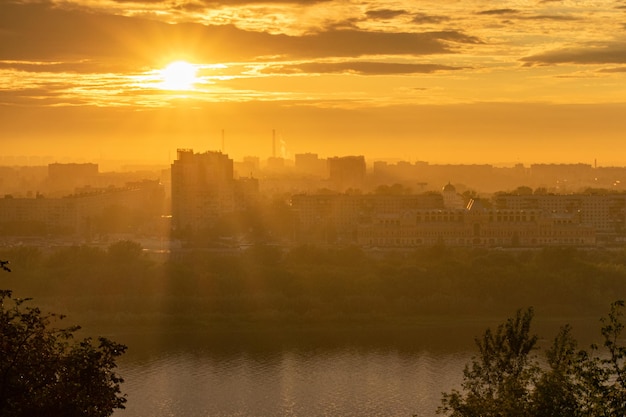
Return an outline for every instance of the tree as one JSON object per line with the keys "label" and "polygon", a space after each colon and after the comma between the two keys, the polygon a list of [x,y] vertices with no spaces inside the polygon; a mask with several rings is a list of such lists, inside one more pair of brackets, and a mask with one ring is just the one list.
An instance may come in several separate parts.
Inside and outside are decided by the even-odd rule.
{"label": "tree", "polygon": [[552,345],[546,353],[548,368],[537,381],[533,395],[533,415],[545,417],[560,417],[564,416],[573,417],[580,416],[580,382],[577,376],[576,364],[583,360],[582,353],[577,352],[577,344],[571,335],[571,327],[566,324],[560,331],[554,340]]}
{"label": "tree", "polygon": [[562,328],[546,353],[546,367],[540,369],[535,358],[529,356],[537,340],[537,336],[531,336],[529,330],[532,317],[532,308],[523,313],[518,311],[516,317],[501,325],[494,335],[488,328],[482,339],[476,341],[480,354],[464,371],[462,387],[463,392],[456,390],[443,394],[442,405],[436,412],[454,417],[563,417],[605,417],[626,415],[626,346],[621,345],[624,326],[622,321],[624,301],[617,301],[612,304],[608,317],[601,319],[604,352],[599,352],[597,345],[592,345],[590,351],[577,350],[577,344],[571,335],[571,327],[567,325]]}
{"label": "tree", "polygon": [[533,193],[533,189],[527,186],[519,186],[514,190],[513,190],[512,194],[519,195],[532,195]]}
{"label": "tree", "polygon": [[531,394],[529,390],[539,373],[539,368],[535,360],[530,355],[537,341],[537,336],[530,334],[530,326],[534,310],[529,309],[524,312],[517,311],[516,316],[497,328],[494,334],[489,328],[481,339],[475,339],[480,355],[473,359],[471,366],[465,366],[462,386],[464,393],[454,390],[450,393],[443,393],[442,405],[437,412],[441,414],[448,413],[453,417],[505,417],[530,416],[529,401]]}
{"label": "tree", "polygon": [[60,328],[53,327],[53,323],[65,317],[52,313],[42,313],[39,308],[25,306],[29,299],[13,298],[11,290],[0,290],[0,415],[20,417],[109,417],[115,409],[123,409],[127,398],[121,394],[120,385],[124,380],[114,372],[116,365],[115,359],[125,352],[127,347],[102,337],[97,339],[87,338],[80,341],[74,341],[74,333],[79,330],[79,326]]}
{"label": "tree", "polygon": [[625,325],[622,322],[624,302],[620,300],[612,303],[608,316],[602,319],[601,333],[604,340],[603,346],[605,349],[605,353],[596,353],[600,350],[597,345],[591,345],[591,353],[581,352],[582,358],[577,370],[577,375],[580,379],[582,387],[580,391],[579,400],[585,416],[626,416],[626,346],[620,345],[624,342],[621,335]]}

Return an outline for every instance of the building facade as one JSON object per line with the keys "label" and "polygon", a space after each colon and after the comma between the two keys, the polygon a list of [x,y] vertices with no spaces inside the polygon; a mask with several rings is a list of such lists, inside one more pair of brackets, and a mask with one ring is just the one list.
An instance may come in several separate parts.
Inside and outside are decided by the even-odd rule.
{"label": "building facade", "polygon": [[346,191],[348,189],[361,189],[365,186],[366,168],[365,156],[345,156],[343,157],[333,157],[327,159],[330,184],[334,190],[342,192]]}
{"label": "building facade", "polygon": [[174,230],[184,230],[197,231],[215,226],[222,216],[243,210],[255,204],[259,196],[259,181],[253,177],[234,179],[233,160],[223,153],[210,151],[202,153],[195,153],[189,149],[178,149],[178,157],[171,166],[172,204],[172,226]]}
{"label": "building facade", "polygon": [[[124,187],[84,188],[79,192],[60,198],[45,198],[41,195],[31,198],[15,198],[8,196],[0,199],[0,235],[8,236],[23,235],[50,235],[81,236],[88,239],[107,230],[107,223],[111,223],[114,214],[127,215],[131,213],[141,213],[141,223],[147,225],[151,219],[158,219],[164,212],[165,191],[158,180],[146,180],[139,182],[129,183]],[[127,224],[134,223],[129,219],[124,219]],[[138,232],[137,227],[132,232]]]}
{"label": "building facade", "polygon": [[[417,195],[359,195],[337,194],[299,195],[293,197],[291,202],[296,218],[296,239],[298,243],[337,244],[355,244],[365,247],[401,248],[440,244],[455,246],[500,247],[585,246],[619,242],[615,237],[624,235],[616,232],[616,226],[623,215],[623,196],[615,194],[611,196],[552,196],[535,200],[513,199],[507,202],[497,199],[495,204],[472,198],[466,207],[457,208],[458,200],[451,204],[442,193],[425,193]],[[614,238],[610,241],[605,240],[608,230]],[[444,192],[453,193],[453,188],[448,185]]]}
{"label": "building facade", "polygon": [[596,231],[599,242],[606,243],[613,243],[617,241],[622,241],[625,233],[626,213],[626,193],[600,193],[590,194],[553,194],[513,195],[509,194],[499,195],[494,198],[495,205],[499,209],[527,210],[532,209],[548,213],[555,217],[575,217],[582,225],[592,228]]}
{"label": "building facade", "polygon": [[235,204],[233,169],[233,160],[221,152],[194,153],[192,149],[178,149],[177,158],[173,163],[171,167],[172,199],[172,226],[175,230],[198,229],[212,226],[222,213],[234,211]]}

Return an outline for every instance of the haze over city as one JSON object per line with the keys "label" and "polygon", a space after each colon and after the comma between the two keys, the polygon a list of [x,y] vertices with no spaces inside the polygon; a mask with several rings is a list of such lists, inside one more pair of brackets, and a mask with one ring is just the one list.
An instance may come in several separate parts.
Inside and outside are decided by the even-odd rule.
{"label": "haze over city", "polygon": [[220,416],[535,416],[626,415],[625,340],[626,257],[626,0],[420,0],[0,0],[0,415],[113,417]]}
{"label": "haze over city", "polygon": [[344,1],[185,1],[173,2],[94,0],[45,1],[11,0],[0,3],[0,117],[3,155],[68,157],[89,160],[120,158],[168,163],[177,148],[222,149],[235,159],[248,155],[271,156],[273,128],[290,155],[313,149],[323,156],[358,154],[448,163],[578,162],[623,165],[625,120],[626,1],[503,1],[496,4],[468,0],[456,2]]}

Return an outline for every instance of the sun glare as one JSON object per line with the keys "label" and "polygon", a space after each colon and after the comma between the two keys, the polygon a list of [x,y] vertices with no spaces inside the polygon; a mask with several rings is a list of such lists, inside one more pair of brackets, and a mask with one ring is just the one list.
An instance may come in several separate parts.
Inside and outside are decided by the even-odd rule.
{"label": "sun glare", "polygon": [[192,90],[195,83],[199,81],[196,75],[198,70],[198,68],[192,64],[184,61],[176,61],[171,63],[159,72],[162,79],[161,88],[169,90]]}

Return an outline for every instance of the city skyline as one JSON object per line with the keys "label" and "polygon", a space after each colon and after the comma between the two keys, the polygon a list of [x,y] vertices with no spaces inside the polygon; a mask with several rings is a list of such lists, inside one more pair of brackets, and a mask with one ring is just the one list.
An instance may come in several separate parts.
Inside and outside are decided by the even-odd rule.
{"label": "city skyline", "polygon": [[64,155],[60,156],[34,154],[30,155],[13,155],[4,153],[0,154],[0,167],[45,167],[51,164],[96,164],[101,172],[111,172],[148,169],[162,169],[171,167],[178,151],[191,151],[196,154],[213,153],[221,153],[230,158],[236,163],[245,163],[256,159],[260,168],[273,168],[275,160],[284,160],[282,167],[286,170],[294,169],[298,157],[314,156],[319,162],[326,162],[332,158],[364,157],[367,170],[371,170],[376,163],[385,163],[393,166],[399,164],[438,166],[490,166],[494,168],[507,168],[520,167],[529,168],[535,165],[552,166],[587,166],[591,168],[626,168],[626,161],[621,165],[609,163],[590,156],[591,160],[573,160],[569,162],[560,162],[553,160],[540,161],[536,160],[524,160],[489,162],[480,162],[469,160],[454,162],[443,160],[427,160],[410,157],[374,157],[357,151],[350,154],[332,154],[325,155],[313,150],[304,150],[300,153],[290,153],[284,156],[279,155],[273,156],[271,151],[263,157],[253,154],[246,154],[235,158],[227,151],[223,151],[218,148],[187,148],[179,147],[168,151],[164,158],[147,159],[137,158],[126,158],[122,156],[107,158],[102,155],[93,157]]}
{"label": "city skyline", "polygon": [[237,160],[247,155],[271,156],[273,130],[289,156],[315,147],[321,156],[364,154],[374,158],[397,158],[445,163],[591,163],[596,159],[604,165],[623,165],[626,100],[626,2],[574,1],[504,1],[492,6],[478,1],[441,2],[353,1],[244,0],[233,2],[190,1],[170,2],[97,0],[43,1],[11,0],[0,3],[0,111],[2,155],[51,156],[90,159],[126,159],[167,162],[176,148],[222,149]]}

